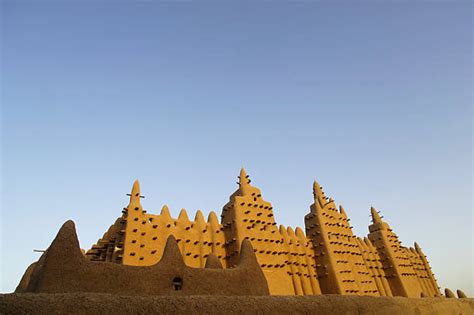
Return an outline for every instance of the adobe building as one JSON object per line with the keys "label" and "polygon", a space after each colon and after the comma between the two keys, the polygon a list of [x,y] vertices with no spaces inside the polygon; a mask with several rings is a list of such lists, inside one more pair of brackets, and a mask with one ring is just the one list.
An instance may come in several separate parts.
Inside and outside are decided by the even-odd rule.
{"label": "adobe building", "polygon": [[250,243],[268,285],[269,293],[273,295],[307,295],[330,294],[383,296],[428,297],[441,296],[439,288],[426,258],[417,243],[414,248],[403,247],[390,226],[383,221],[375,209],[371,208],[372,224],[369,228],[369,236],[362,239],[353,234],[346,212],[342,206],[337,207],[335,201],[327,197],[316,181],[313,186],[314,202],[305,218],[305,232],[300,228],[276,226],[272,204],[264,199],[260,190],[251,184],[247,173],[242,169],[239,176],[238,189],[230,196],[229,201],[223,208],[220,222],[213,211],[205,221],[202,212],[198,210],[192,222],[183,208],[177,218],[172,218],[168,208],[164,206],[159,215],[145,213],[142,207],[139,182],[134,182],[129,205],[123,209],[122,214],[95,245],[85,253],[87,259],[94,262],[108,262],[131,266],[153,266],[161,261],[169,236],[175,238],[184,263],[187,267],[204,268],[210,255],[215,257],[224,270],[238,268],[243,241]]}

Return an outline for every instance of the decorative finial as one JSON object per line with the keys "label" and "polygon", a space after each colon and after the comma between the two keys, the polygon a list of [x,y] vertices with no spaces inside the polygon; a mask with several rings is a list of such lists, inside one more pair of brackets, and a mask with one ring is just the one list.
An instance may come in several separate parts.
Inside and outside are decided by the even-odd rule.
{"label": "decorative finial", "polygon": [[247,195],[247,194],[249,191],[250,183],[251,181],[248,176],[245,169],[242,166],[240,173],[239,180],[238,185],[239,183],[239,189],[242,195]]}
{"label": "decorative finial", "polygon": [[178,216],[178,220],[182,221],[189,222],[188,214],[187,213],[186,209],[182,208]]}
{"label": "decorative finial", "polygon": [[314,179],[313,186],[313,192],[314,198],[316,198],[320,196],[323,198],[324,198],[324,194],[321,187],[317,181],[315,180]]}
{"label": "decorative finial", "polygon": [[459,288],[457,291],[458,298],[467,298],[466,294],[461,290]]}
{"label": "decorative finial", "polygon": [[455,298],[455,296],[453,292],[448,288],[445,288],[445,294],[446,298]]}
{"label": "decorative finial", "polygon": [[341,205],[340,204],[339,209],[341,214],[347,217],[347,215],[343,206]]}
{"label": "decorative finial", "polygon": [[216,228],[219,224],[219,223],[217,215],[214,211],[211,211],[208,216],[207,222],[211,223],[210,224],[215,226]]}
{"label": "decorative finial", "polygon": [[371,207],[371,214],[374,225],[376,223],[382,223],[382,220],[376,209],[373,207]]}
{"label": "decorative finial", "polygon": [[132,188],[131,197],[139,197],[140,195],[140,184],[138,180],[139,179],[136,179],[133,184]]}
{"label": "decorative finial", "polygon": [[416,242],[414,242],[414,245],[417,252],[421,253],[422,252],[420,247],[418,243]]}
{"label": "decorative finial", "polygon": [[248,185],[251,181],[248,176],[245,169],[242,167],[240,171],[239,180],[239,184],[241,187],[244,186]]}
{"label": "decorative finial", "polygon": [[201,225],[205,225],[206,222],[205,221],[203,214],[201,210],[197,210],[197,211],[195,215],[194,221],[199,224]]}
{"label": "decorative finial", "polygon": [[164,205],[161,210],[160,215],[161,216],[167,220],[171,220],[171,215],[169,209],[167,205]]}
{"label": "decorative finial", "polygon": [[135,200],[139,198],[144,198],[144,196],[140,195],[140,185],[138,180],[135,180],[133,186],[132,185],[132,190],[130,194],[126,194],[132,198],[129,200]]}

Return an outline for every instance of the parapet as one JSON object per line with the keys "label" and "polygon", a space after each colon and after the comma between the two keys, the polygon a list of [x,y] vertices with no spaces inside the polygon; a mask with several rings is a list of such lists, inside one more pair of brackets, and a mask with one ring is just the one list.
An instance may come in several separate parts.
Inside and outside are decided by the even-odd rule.
{"label": "parapet", "polygon": [[268,295],[269,291],[264,275],[257,262],[252,246],[249,241],[243,240],[240,251],[240,260],[235,268],[220,269],[215,257],[211,258],[206,268],[194,268],[186,266],[184,262],[176,241],[173,236],[168,237],[162,258],[157,264],[150,266],[130,266],[108,262],[96,262],[86,259],[80,249],[74,222],[68,220],[61,228],[52,244],[41,257],[38,262],[28,268],[15,292],[55,293],[89,292],[131,295]]}

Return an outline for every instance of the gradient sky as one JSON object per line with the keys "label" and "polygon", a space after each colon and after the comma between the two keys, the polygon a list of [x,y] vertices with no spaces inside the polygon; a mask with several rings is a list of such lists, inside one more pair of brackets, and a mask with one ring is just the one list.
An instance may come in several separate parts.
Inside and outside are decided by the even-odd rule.
{"label": "gradient sky", "polygon": [[134,178],[141,180],[144,208],[155,214],[167,203],[175,216],[185,207],[193,218],[196,210],[219,212],[237,186],[235,182],[241,166],[245,166],[255,186],[260,187],[264,198],[274,204],[277,223],[300,227],[312,201],[312,181],[317,179],[330,197],[344,205],[358,236],[366,236],[371,204],[380,210],[406,247],[418,241],[428,258],[442,288],[462,289],[473,296],[472,141],[472,7],[470,1],[322,2],[246,2],[58,1],[3,1],[2,6],[2,145],[1,291],[13,292],[27,266],[40,256],[31,250],[47,248],[65,220],[75,220],[82,248],[89,248],[121,214]]}

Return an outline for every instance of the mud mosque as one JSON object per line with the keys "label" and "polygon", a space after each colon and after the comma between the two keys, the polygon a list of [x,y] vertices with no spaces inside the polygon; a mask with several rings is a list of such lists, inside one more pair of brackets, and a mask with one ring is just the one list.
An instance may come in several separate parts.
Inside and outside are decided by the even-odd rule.
{"label": "mud mosque", "polygon": [[242,168],[239,178],[239,187],[230,197],[229,202],[223,207],[220,222],[215,212],[211,212],[206,221],[201,211],[197,212],[192,222],[183,208],[177,219],[172,218],[166,205],[159,215],[149,214],[144,211],[140,202],[140,189],[138,181],[134,183],[130,197],[130,204],[122,210],[122,214],[97,243],[85,255],[92,261],[107,262],[135,266],[150,266],[160,262],[169,235],[175,238],[186,266],[204,268],[209,255],[214,254],[224,268],[233,268],[238,264],[241,244],[244,239],[250,242],[268,284],[270,295],[350,294],[380,296],[432,297],[440,295],[440,291],[427,259],[416,242],[413,248],[403,247],[395,233],[374,208],[371,208],[372,223],[369,227],[368,237],[361,238],[354,235],[344,208],[336,205],[333,199],[327,197],[319,184],[315,181],[313,187],[314,202],[305,218],[305,229],[277,226],[273,212],[272,204],[264,199],[259,189],[251,185],[246,171]]}

